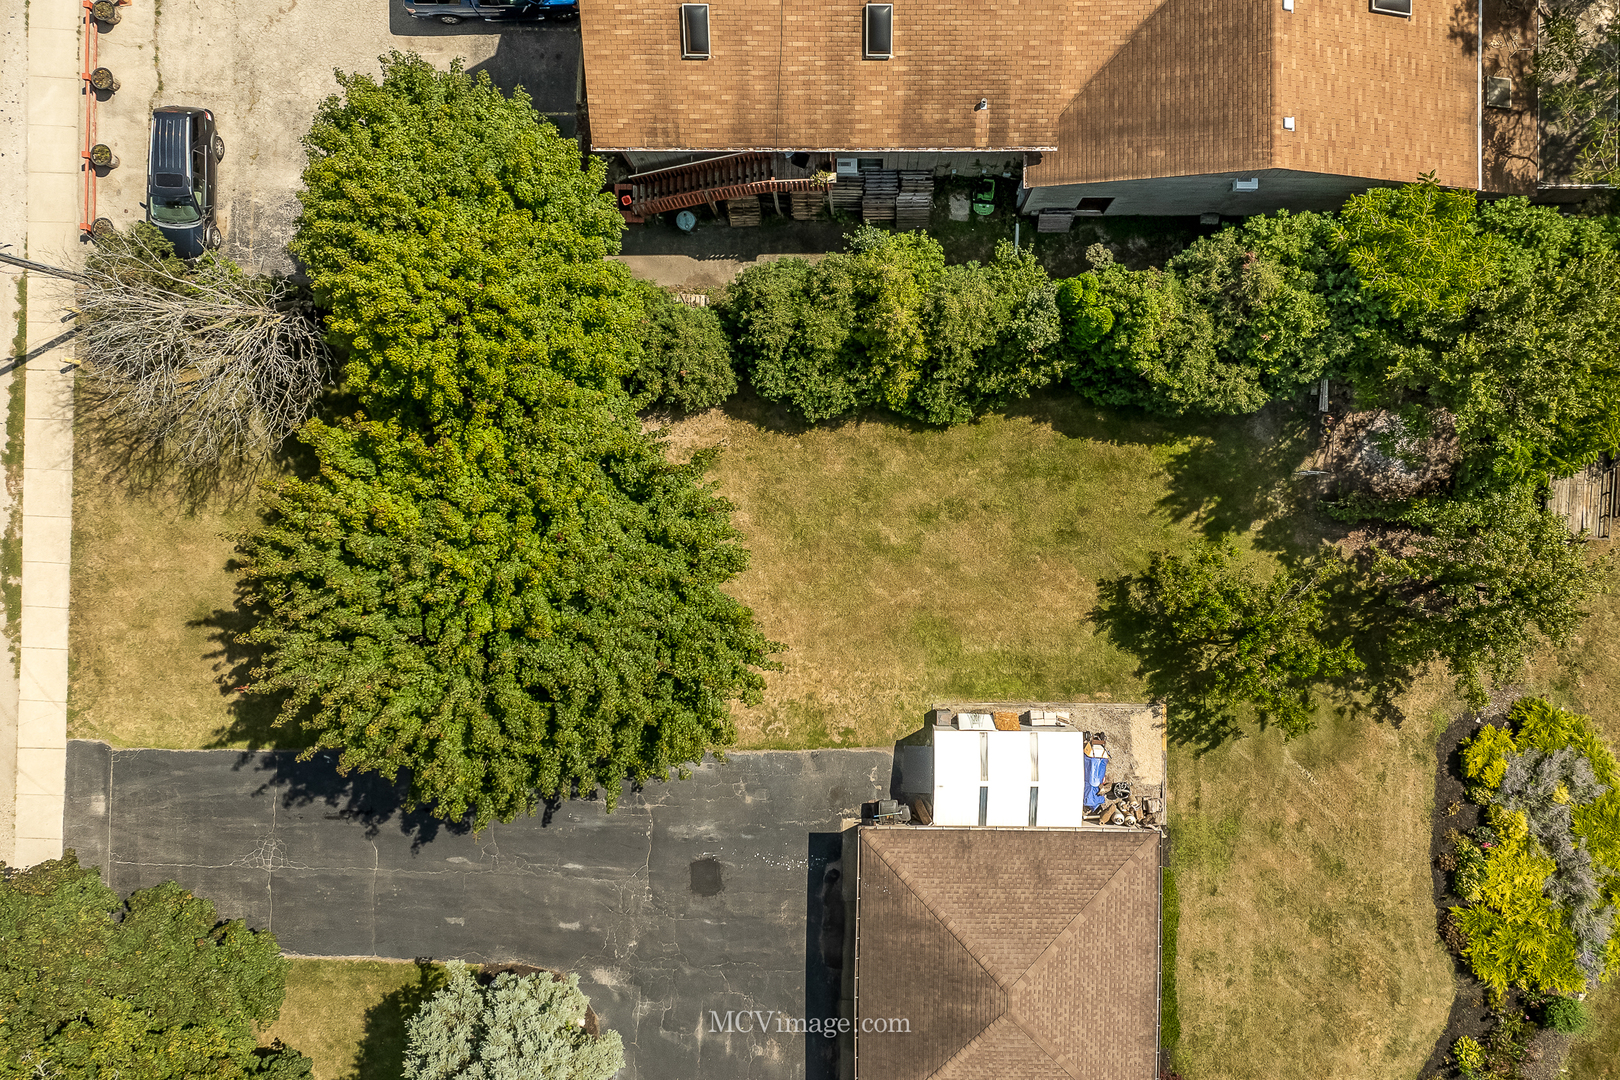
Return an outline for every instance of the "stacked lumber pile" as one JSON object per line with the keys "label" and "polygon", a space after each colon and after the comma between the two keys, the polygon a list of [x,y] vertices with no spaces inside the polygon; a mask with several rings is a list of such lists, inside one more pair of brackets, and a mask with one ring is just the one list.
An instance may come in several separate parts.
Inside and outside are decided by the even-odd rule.
{"label": "stacked lumber pile", "polygon": [[755,196],[726,200],[726,210],[729,222],[732,227],[740,227],[759,226],[762,222],[762,212],[759,198]]}
{"label": "stacked lumber pile", "polygon": [[896,199],[900,190],[900,177],[898,171],[873,171],[864,175],[865,184],[861,209],[863,221],[870,222],[895,221]]}
{"label": "stacked lumber pile", "polygon": [[790,217],[795,220],[812,220],[817,216],[827,197],[820,192],[792,192],[790,196]]}
{"label": "stacked lumber pile", "polygon": [[854,176],[838,176],[838,179],[828,187],[828,199],[834,209],[854,213],[861,209],[864,193],[864,178],[858,175]]}
{"label": "stacked lumber pile", "polygon": [[901,230],[926,229],[929,225],[933,200],[934,179],[930,171],[904,171],[899,174],[900,187],[896,199],[896,227]]}

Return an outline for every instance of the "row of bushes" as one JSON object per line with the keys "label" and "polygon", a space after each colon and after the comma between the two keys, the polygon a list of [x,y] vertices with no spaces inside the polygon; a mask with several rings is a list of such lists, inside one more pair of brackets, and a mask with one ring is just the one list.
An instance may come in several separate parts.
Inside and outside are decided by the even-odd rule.
{"label": "row of bushes", "polygon": [[672,315],[676,302],[663,290],[648,289],[642,367],[634,380],[649,402],[689,409],[716,406],[733,392],[740,370],[764,399],[786,403],[808,421],[828,420],[873,407],[931,424],[954,426],[1063,382],[1096,404],[1167,412],[1247,413],[1318,378],[1347,353],[1343,315],[1333,309],[1356,296],[1341,283],[1350,275],[1329,244],[1330,215],[1284,213],[1202,238],[1160,270],[1128,271],[1099,243],[1087,251],[1094,271],[1054,281],[1029,251],[1002,242],[990,262],[947,265],[940,244],[924,233],[893,233],[867,226],[850,235],[849,249],[817,261],[784,259],[750,267],[706,309]]}
{"label": "row of bushes", "polygon": [[1002,245],[987,264],[946,265],[940,245],[923,233],[896,234],[865,226],[850,236],[849,249],[818,261],[784,259],[750,267],[706,309],[686,310],[664,291],[647,288],[635,389],[645,404],[697,409],[720,404],[745,376],[760,395],[816,423],[874,407],[937,426],[962,423],[1060,383],[1094,404],[1166,414],[1242,415],[1297,393],[1326,375],[1353,381],[1359,400],[1391,408],[1417,436],[1435,430],[1437,408],[1461,444],[1464,485],[1487,487],[1575,467],[1620,444],[1620,262],[1615,257],[1620,218],[1571,215],[1513,198],[1486,204],[1428,181],[1355,196],[1338,214],[1300,213],[1254,218],[1193,242],[1159,269],[1128,270],[1100,243],[1087,251],[1093,270],[1071,278],[1052,280],[1030,251]]}

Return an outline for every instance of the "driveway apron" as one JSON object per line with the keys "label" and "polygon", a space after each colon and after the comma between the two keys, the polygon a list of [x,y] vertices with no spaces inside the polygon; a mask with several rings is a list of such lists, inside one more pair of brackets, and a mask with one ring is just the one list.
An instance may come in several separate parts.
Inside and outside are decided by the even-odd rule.
{"label": "driveway apron", "polygon": [[474,832],[402,810],[400,788],[375,779],[337,775],[335,754],[300,763],[288,752],[113,750],[98,742],[69,743],[66,843],[122,893],[172,879],[215,902],[221,915],[274,931],[284,951],[294,955],[462,958],[472,962],[512,960],[577,972],[604,1025],[620,1031],[626,1046],[625,1080],[821,1076],[829,1052],[804,1035],[724,1029],[727,1012],[770,1011],[796,1018],[836,1009],[838,972],[825,966],[821,932],[824,880],[837,881],[839,834],[864,800],[887,796],[893,757],[885,750],[737,753],[694,769],[692,778],[625,791],[611,816],[598,801],[570,801],[540,815]]}

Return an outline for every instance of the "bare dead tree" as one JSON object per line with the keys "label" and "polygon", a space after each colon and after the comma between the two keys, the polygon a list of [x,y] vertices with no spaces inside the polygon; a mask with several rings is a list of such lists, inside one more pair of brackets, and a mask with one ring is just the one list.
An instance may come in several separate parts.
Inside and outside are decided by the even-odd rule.
{"label": "bare dead tree", "polygon": [[81,272],[34,266],[75,282],[78,320],[77,346],[81,379],[100,408],[130,438],[187,467],[216,467],[227,461],[262,461],[305,421],[328,380],[330,359],[314,309],[287,280],[248,275],[230,261],[210,254],[188,266],[162,249],[140,230],[102,238]]}

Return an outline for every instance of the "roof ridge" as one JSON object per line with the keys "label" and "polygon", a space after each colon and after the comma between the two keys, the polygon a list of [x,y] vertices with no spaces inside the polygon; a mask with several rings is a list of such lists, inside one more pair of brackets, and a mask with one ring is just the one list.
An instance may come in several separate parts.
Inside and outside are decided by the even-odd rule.
{"label": "roof ridge", "polygon": [[1054,953],[1057,948],[1075,931],[1081,920],[1101,898],[1110,892],[1114,884],[1125,871],[1138,861],[1150,846],[1157,847],[1160,839],[1156,834],[1150,834],[1155,838],[1151,841],[1145,838],[1135,851],[1119,865],[1109,879],[1087,902],[1052,940],[1006,991],[1009,1004],[1003,1014],[1022,1031],[1067,1075],[1079,1080],[1079,1076],[1067,1067],[1058,1052],[1041,1034],[1025,1024],[1013,1009],[1013,992]]}
{"label": "roof ridge", "polygon": [[957,945],[981,970],[1000,995],[996,1014],[949,1058],[928,1075],[936,1076],[969,1047],[977,1042],[1000,1020],[1009,1016],[1010,1004],[1009,988],[1003,985],[983,960],[962,938],[955,927],[932,906],[909,878],[888,858],[879,841],[879,837],[868,832],[864,847],[883,863],[917,903],[940,925],[945,928]]}
{"label": "roof ridge", "polygon": [[[902,869],[895,865],[876,844],[871,844],[871,850],[878,855],[918,902],[942,925],[946,928],[963,949],[980,967],[1002,993],[1005,998],[1012,986],[1002,982],[986,963],[984,958],[966,941],[953,921],[935,908]],[[1005,1015],[1007,1010],[1005,1004],[1001,1015]]]}

